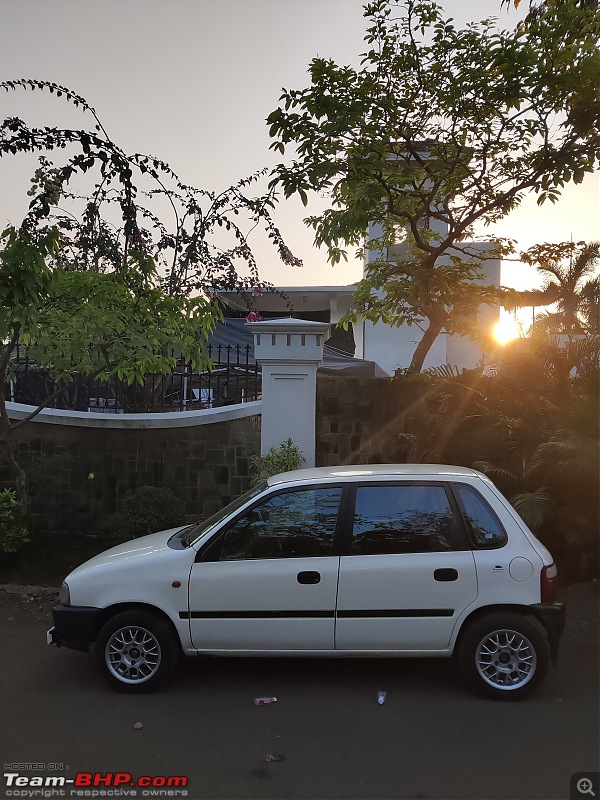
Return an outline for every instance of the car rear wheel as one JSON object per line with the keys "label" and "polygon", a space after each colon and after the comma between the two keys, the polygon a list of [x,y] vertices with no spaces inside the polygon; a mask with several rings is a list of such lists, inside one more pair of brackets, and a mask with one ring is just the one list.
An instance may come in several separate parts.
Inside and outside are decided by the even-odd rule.
{"label": "car rear wheel", "polygon": [[135,611],[120,613],[109,619],[100,631],[96,643],[96,658],[99,666],[106,679],[114,687],[126,692],[142,692],[154,690],[169,676],[177,662],[178,648],[168,622],[151,613]]}
{"label": "car rear wheel", "polygon": [[532,617],[506,612],[499,612],[478,619],[468,627],[461,639],[458,656],[463,675],[473,688],[487,696],[499,700],[518,700],[531,693],[542,681],[547,671],[550,655],[546,634],[540,623]]}

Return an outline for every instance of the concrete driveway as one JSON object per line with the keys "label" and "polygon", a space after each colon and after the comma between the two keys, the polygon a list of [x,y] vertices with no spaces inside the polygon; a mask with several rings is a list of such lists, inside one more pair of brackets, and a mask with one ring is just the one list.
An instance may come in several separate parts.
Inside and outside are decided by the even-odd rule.
{"label": "concrete driveway", "polygon": [[[45,624],[0,623],[1,654],[0,671],[0,751],[5,770],[22,776],[128,772],[133,776],[188,776],[187,798],[492,798],[569,798],[569,779],[574,772],[599,771],[598,584],[573,587],[568,594],[569,616],[558,665],[535,695],[521,703],[498,703],[470,695],[448,661],[425,660],[207,659],[186,660],[162,692],[130,697],[106,688],[89,656],[45,646]],[[94,796],[183,797],[181,788],[152,794],[128,788],[127,793]],[[253,697],[274,694],[280,701],[271,706],[254,707]],[[377,690],[387,691],[386,704],[377,705]],[[81,797],[68,786],[65,797]]]}

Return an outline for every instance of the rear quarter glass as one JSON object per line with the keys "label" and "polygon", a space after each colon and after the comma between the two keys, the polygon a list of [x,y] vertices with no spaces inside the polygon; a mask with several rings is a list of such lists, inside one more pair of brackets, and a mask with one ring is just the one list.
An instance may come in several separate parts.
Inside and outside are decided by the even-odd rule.
{"label": "rear quarter glass", "polygon": [[480,474],[475,488],[490,502],[506,529],[510,540],[511,536],[520,536],[537,554],[545,566],[550,565],[555,562],[550,552],[535,536],[515,510],[490,479]]}

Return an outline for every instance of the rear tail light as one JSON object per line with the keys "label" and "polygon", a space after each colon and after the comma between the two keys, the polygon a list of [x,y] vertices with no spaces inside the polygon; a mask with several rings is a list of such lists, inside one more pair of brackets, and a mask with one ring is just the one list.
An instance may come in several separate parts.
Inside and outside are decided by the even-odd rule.
{"label": "rear tail light", "polygon": [[541,573],[541,603],[551,603],[555,602],[557,589],[558,577],[558,571],[556,566],[554,563],[549,566],[543,567]]}

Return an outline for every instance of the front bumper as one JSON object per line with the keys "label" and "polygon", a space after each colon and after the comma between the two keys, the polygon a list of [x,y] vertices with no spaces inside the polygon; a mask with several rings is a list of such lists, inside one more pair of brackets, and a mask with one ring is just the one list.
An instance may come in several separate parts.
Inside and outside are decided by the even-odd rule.
{"label": "front bumper", "polygon": [[542,623],[546,631],[548,638],[552,660],[555,664],[558,656],[558,648],[560,637],[564,629],[566,614],[566,607],[564,603],[546,603],[534,604],[530,607],[538,620]]}
{"label": "front bumper", "polygon": [[102,609],[91,607],[65,606],[60,605],[53,608],[54,625],[47,633],[47,644],[59,647],[63,646],[72,649],[84,652],[88,652],[90,644],[94,641],[98,628],[97,623]]}

